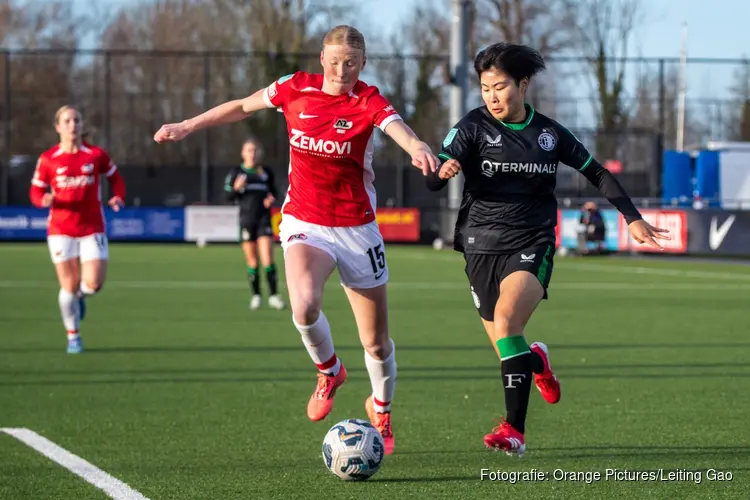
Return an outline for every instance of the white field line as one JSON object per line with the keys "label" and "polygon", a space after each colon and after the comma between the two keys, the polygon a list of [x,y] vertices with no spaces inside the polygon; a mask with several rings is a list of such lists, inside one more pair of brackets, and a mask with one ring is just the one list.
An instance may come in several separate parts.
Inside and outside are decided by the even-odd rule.
{"label": "white field line", "polygon": [[123,482],[117,479],[80,457],[75,455],[51,441],[29,429],[23,428],[0,428],[1,431],[13,437],[27,445],[104,492],[111,498],[118,500],[149,500],[149,499]]}
{"label": "white field line", "polygon": [[[626,282],[557,282],[553,281],[549,288],[553,290],[653,290],[657,291],[682,290],[711,291],[734,290],[750,290],[750,283],[704,283],[694,282],[666,283],[652,282],[648,283]],[[165,290],[169,289],[220,290],[243,290],[247,289],[247,284],[240,280],[230,281],[185,281],[181,280],[169,281],[114,281],[107,281],[106,288]],[[387,287],[396,289],[441,290],[461,290],[469,288],[468,281],[424,282],[408,282],[390,281]],[[21,281],[7,280],[0,282],[0,289],[55,289],[60,286],[53,280],[47,281]],[[333,280],[326,286],[333,287],[340,287],[337,281]]]}

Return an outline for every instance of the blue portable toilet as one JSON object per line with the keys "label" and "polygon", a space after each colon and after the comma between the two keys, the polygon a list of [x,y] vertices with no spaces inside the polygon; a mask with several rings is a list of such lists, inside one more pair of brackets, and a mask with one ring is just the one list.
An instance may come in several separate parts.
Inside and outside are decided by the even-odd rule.
{"label": "blue portable toilet", "polygon": [[664,151],[662,178],[662,205],[674,207],[674,206],[687,207],[691,206],[693,197],[693,183],[692,160],[691,156],[689,152],[680,152],[672,150]]}
{"label": "blue portable toilet", "polygon": [[703,200],[705,207],[721,207],[720,184],[720,151],[710,150],[700,151],[696,160],[695,177],[695,195]]}

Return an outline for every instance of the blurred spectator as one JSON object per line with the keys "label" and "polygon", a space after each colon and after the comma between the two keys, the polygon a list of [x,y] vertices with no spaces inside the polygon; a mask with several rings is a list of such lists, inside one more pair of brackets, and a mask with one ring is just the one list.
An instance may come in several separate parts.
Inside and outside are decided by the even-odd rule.
{"label": "blurred spectator", "polygon": [[[606,226],[602,215],[595,202],[590,201],[583,204],[580,220],[580,227],[578,237],[579,252],[583,255],[594,253],[603,253],[606,248]],[[593,242],[593,249],[589,246]]]}

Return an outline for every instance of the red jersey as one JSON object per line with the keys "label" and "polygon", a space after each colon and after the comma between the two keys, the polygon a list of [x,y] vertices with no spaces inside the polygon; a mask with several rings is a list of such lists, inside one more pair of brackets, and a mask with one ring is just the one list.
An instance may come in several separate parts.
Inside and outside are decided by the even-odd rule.
{"label": "red jersey", "polygon": [[289,189],[281,211],[305,222],[331,227],[364,225],[375,220],[376,197],[372,164],[373,150],[372,134],[375,126],[383,130],[390,123],[401,118],[377,87],[358,81],[348,94],[337,96],[322,93],[323,75],[299,72],[278,79],[264,91],[266,106],[282,108],[287,122],[290,146]]}
{"label": "red jersey", "polygon": [[105,175],[112,187],[113,195],[124,199],[125,194],[124,183],[117,169],[105,151],[97,147],[83,143],[76,153],[65,153],[59,145],[42,153],[38,161],[30,192],[31,202],[37,206],[41,206],[41,199],[48,189],[55,195],[49,214],[48,227],[48,235],[63,235],[73,237],[82,237],[97,233],[105,232],[104,214],[102,209],[100,189],[100,175]]}

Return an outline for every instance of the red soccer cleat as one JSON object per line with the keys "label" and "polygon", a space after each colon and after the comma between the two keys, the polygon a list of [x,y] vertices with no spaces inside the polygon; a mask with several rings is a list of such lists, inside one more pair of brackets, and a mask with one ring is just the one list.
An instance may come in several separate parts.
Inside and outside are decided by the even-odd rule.
{"label": "red soccer cleat", "polygon": [[365,403],[365,407],[368,417],[373,425],[380,433],[384,442],[384,449],[385,455],[390,455],[394,452],[395,442],[391,422],[391,412],[377,413],[373,407],[372,396],[368,396]]}
{"label": "red soccer cleat", "polygon": [[518,431],[506,421],[502,418],[502,422],[492,430],[490,434],[485,435],[484,440],[485,445],[488,449],[492,449],[498,451],[504,451],[509,455],[516,455],[521,457],[525,451],[524,435]]}
{"label": "red soccer cleat", "polygon": [[541,374],[534,373],[535,385],[547,403],[554,404],[560,401],[561,395],[560,383],[551,368],[547,346],[543,343],[539,342],[535,342],[530,346],[530,350],[538,354],[542,359],[544,363],[544,370]]}
{"label": "red soccer cleat", "polygon": [[324,419],[331,411],[333,406],[333,399],[337,389],[346,382],[347,372],[342,362],[339,372],[335,375],[329,375],[322,373],[318,373],[317,386],[309,401],[307,409],[307,414],[310,420],[317,421]]}

